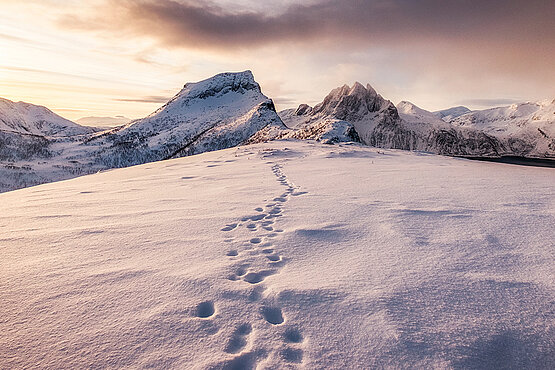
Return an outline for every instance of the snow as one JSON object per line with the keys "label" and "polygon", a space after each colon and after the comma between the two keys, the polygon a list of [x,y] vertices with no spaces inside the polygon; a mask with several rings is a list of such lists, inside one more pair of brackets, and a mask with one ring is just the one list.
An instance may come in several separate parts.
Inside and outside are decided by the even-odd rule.
{"label": "snow", "polygon": [[1,291],[0,295],[0,368],[249,368],[550,368],[555,362],[555,281],[553,272],[555,229],[555,174],[552,169],[479,162],[420,153],[370,148],[353,144],[325,145],[310,141],[276,141],[108,171],[73,179],[0,194]]}
{"label": "snow", "polygon": [[457,117],[471,112],[472,111],[468,108],[463,106],[458,106],[454,107],[438,111],[433,112],[433,113],[436,117],[440,118],[445,121],[448,122]]}
{"label": "snow", "polygon": [[22,102],[13,102],[7,99],[0,98],[0,131],[5,131],[15,133],[45,136],[72,136],[92,133],[96,129],[89,127],[84,127],[57,115],[45,107]]}
{"label": "snow", "polygon": [[555,100],[545,100],[538,102],[530,102],[515,104],[505,107],[493,108],[481,111],[475,111],[455,118],[449,122],[456,126],[468,127],[481,130],[486,133],[503,139],[509,142],[508,146],[519,146],[530,147],[531,156],[554,158],[555,154]]}

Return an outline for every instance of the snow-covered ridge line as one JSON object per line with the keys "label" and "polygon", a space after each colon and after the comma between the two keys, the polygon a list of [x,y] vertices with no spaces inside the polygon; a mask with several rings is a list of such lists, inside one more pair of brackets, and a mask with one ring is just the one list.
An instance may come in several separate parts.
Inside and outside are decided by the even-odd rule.
{"label": "snow-covered ridge line", "polygon": [[554,124],[555,102],[526,103],[480,111],[469,112],[467,108],[457,107],[432,113],[424,110],[409,102],[401,102],[396,106],[376,92],[369,84],[365,86],[357,82],[352,86],[344,85],[333,90],[314,108],[302,103],[297,109],[290,109],[277,113],[273,101],[263,94],[251,71],[235,73],[222,73],[202,81],[187,84],[171,99],[147,117],[134,120],[124,125],[103,130],[78,125],[55,114],[46,108],[26,103],[15,103],[5,99],[0,100],[0,191],[8,190],[77,176],[108,168],[121,167],[227,148],[242,144],[281,139],[313,139],[328,143],[355,141],[374,147],[426,151],[444,155],[495,157],[511,155],[526,157],[555,158],[555,139]]}

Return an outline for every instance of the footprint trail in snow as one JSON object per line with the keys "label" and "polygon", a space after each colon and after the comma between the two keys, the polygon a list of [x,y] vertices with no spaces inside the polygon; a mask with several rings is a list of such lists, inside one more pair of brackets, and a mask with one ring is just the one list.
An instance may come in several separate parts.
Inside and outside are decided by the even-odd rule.
{"label": "footprint trail in snow", "polygon": [[[270,202],[254,209],[254,213],[224,226],[221,230],[227,236],[244,228],[252,233],[249,237],[241,242],[240,247],[228,250],[225,256],[235,262],[234,267],[226,279],[255,288],[250,295],[250,301],[258,305],[259,319],[272,330],[281,329],[280,343],[276,343],[276,348],[273,353],[268,353],[263,349],[246,351],[248,342],[256,340],[255,323],[246,322],[240,325],[229,339],[223,351],[235,356],[228,365],[232,367],[236,365],[254,365],[260,361],[283,362],[291,365],[302,364],[304,353],[302,347],[305,338],[297,327],[287,327],[287,313],[278,305],[270,299],[264,297],[264,291],[268,288],[266,278],[273,275],[279,274],[287,260],[286,256],[282,255],[279,250],[279,237],[283,230],[278,227],[279,218],[283,216],[286,209],[286,205],[290,197],[306,194],[306,192],[299,192],[297,187],[288,179],[280,164],[274,163],[268,163],[272,165],[271,169],[279,184],[285,187],[284,191],[276,196],[270,197]],[[232,236],[225,241],[233,241]]]}

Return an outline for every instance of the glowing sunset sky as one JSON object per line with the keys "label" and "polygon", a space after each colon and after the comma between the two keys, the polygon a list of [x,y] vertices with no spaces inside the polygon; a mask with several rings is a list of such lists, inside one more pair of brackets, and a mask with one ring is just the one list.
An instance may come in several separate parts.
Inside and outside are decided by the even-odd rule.
{"label": "glowing sunset sky", "polygon": [[408,100],[426,109],[433,110],[461,104],[474,108],[502,105],[516,101],[555,98],[555,21],[555,2],[533,0],[529,1],[387,0],[300,1],[288,0],[268,5],[260,1],[124,0],[0,0],[0,97],[43,105],[68,118],[123,115],[134,119],[146,115],[177,93],[184,83],[200,80],[221,72],[251,69],[266,95],[274,99],[279,109],[320,101],[328,91],[337,86],[358,81],[371,84],[385,97],[393,101]]}

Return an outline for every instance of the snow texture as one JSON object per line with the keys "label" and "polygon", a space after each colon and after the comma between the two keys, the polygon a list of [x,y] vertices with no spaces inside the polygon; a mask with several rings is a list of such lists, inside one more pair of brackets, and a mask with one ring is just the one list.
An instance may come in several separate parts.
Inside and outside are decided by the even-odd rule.
{"label": "snow texture", "polygon": [[205,369],[454,368],[551,369],[555,361],[555,283],[553,271],[555,230],[555,173],[550,169],[471,161],[415,152],[376,149],[354,144],[323,145],[313,141],[275,141],[131,167],[0,194],[0,246],[2,250],[0,302],[0,368],[148,368]]}

